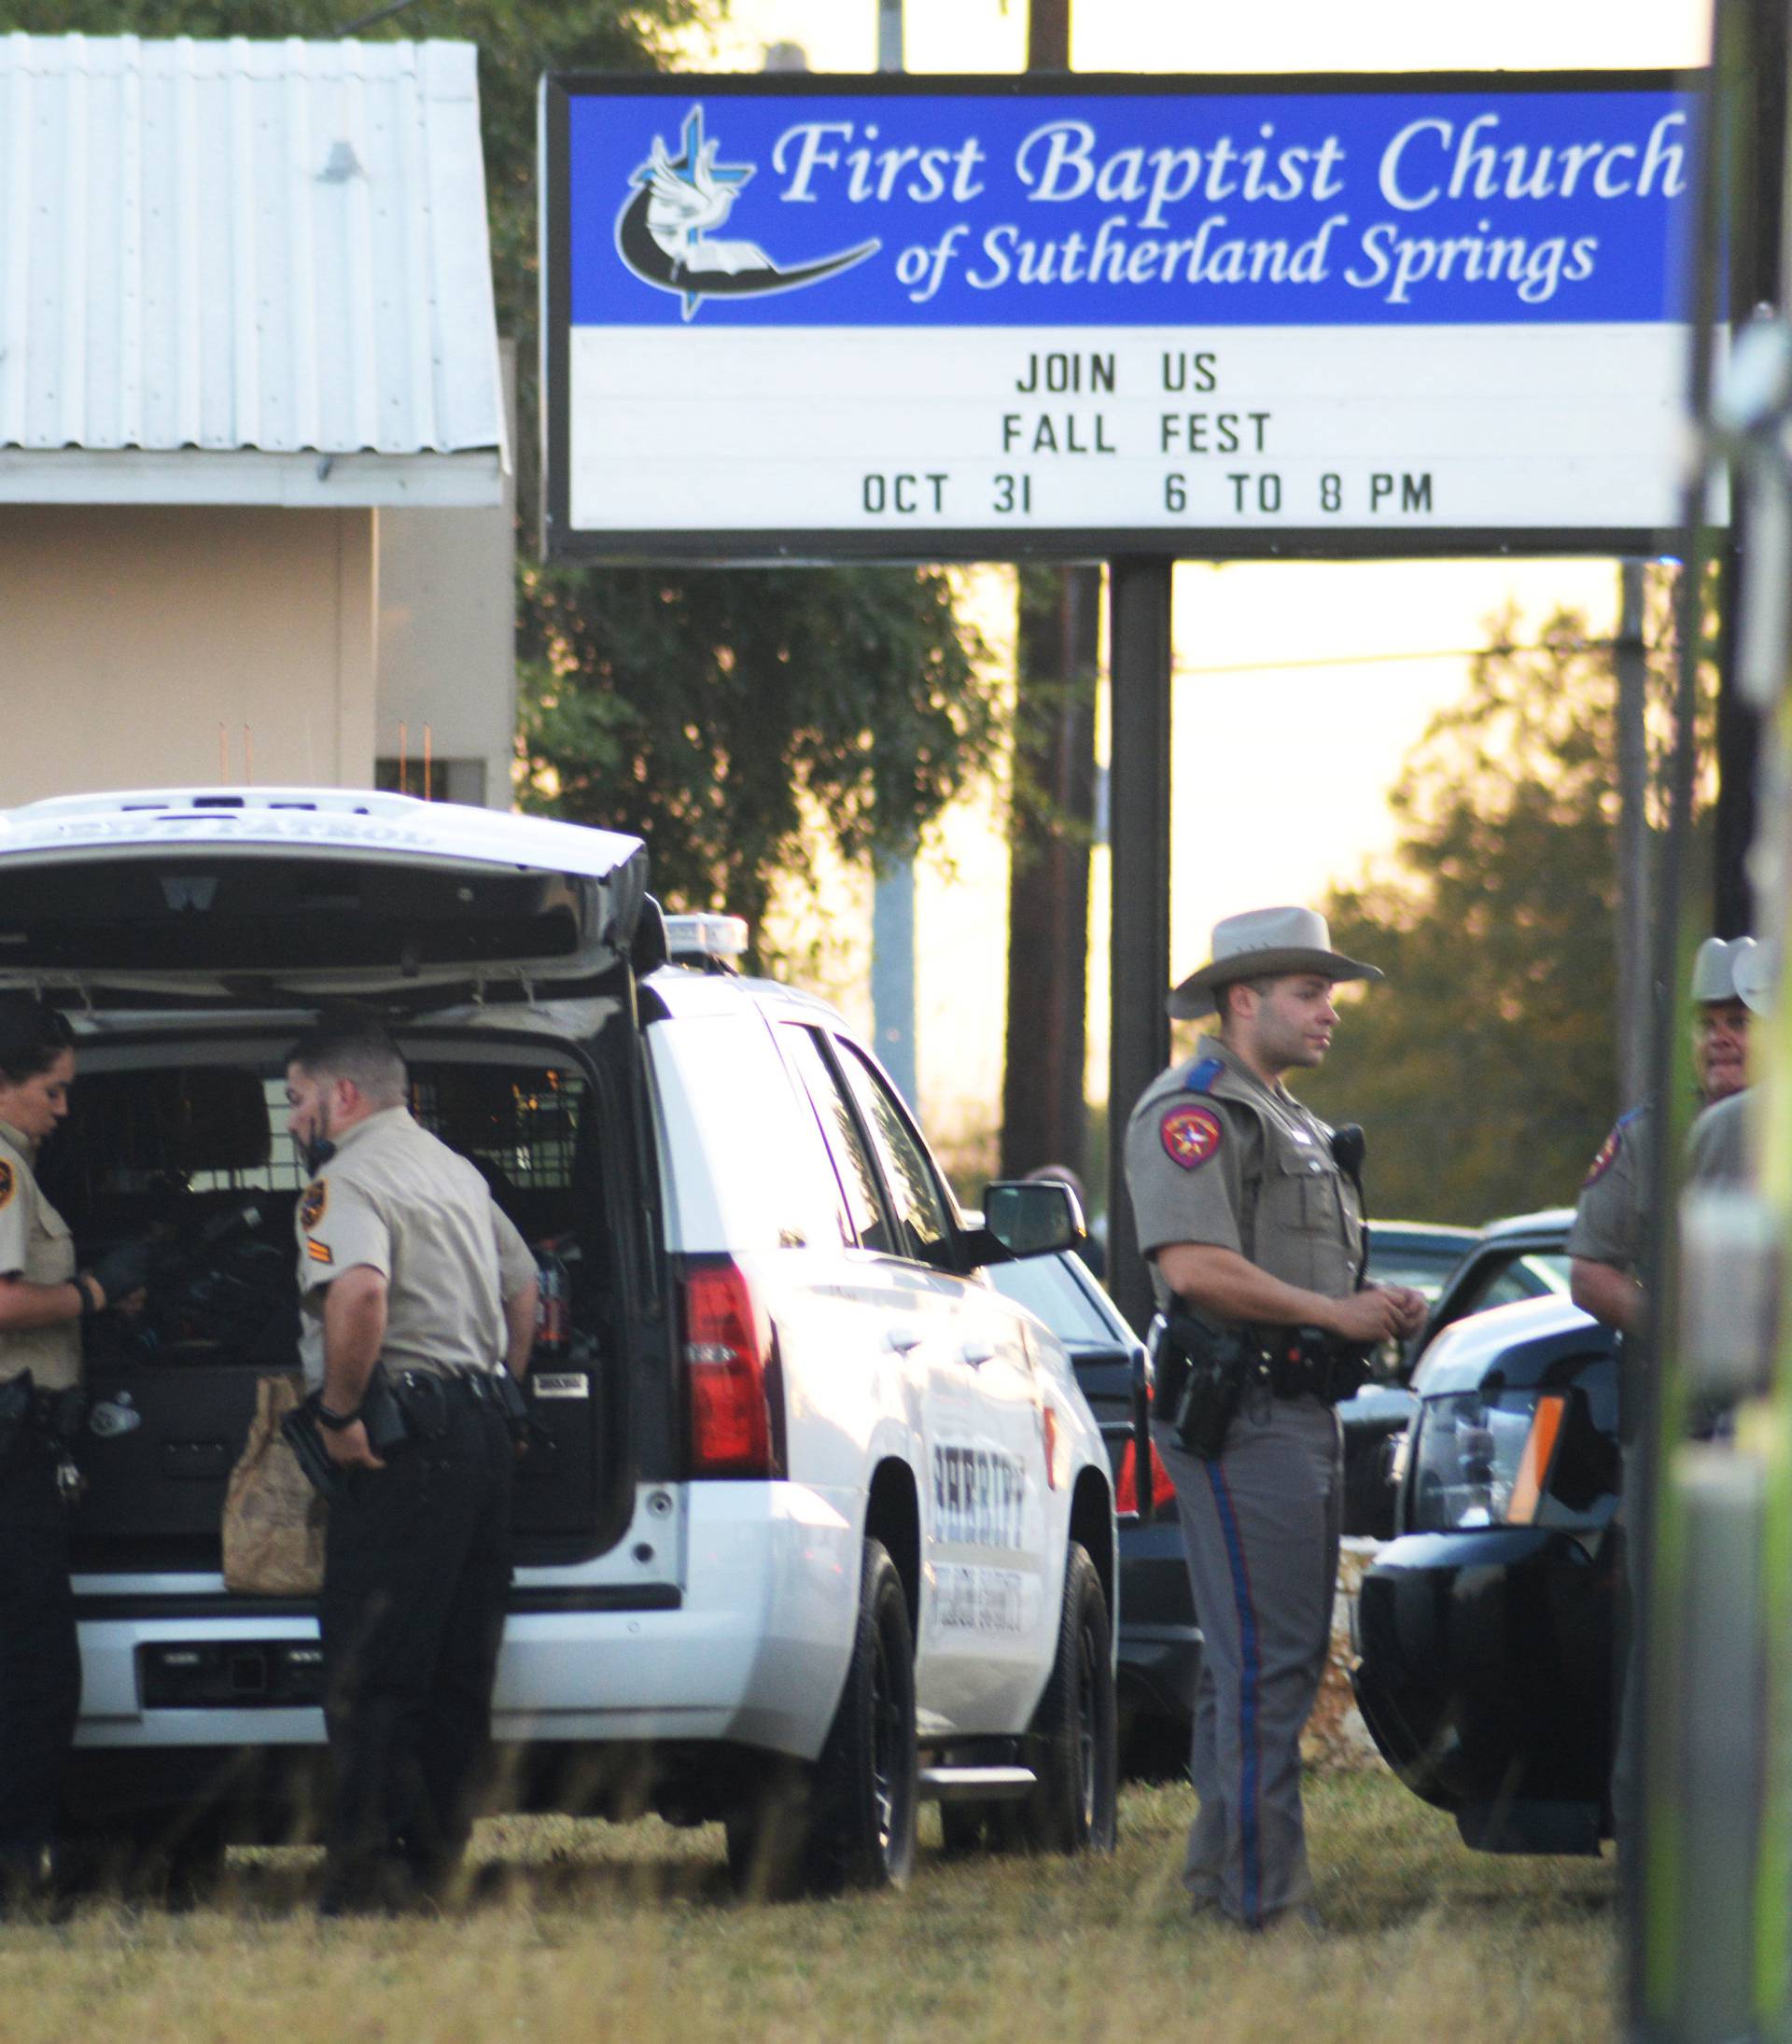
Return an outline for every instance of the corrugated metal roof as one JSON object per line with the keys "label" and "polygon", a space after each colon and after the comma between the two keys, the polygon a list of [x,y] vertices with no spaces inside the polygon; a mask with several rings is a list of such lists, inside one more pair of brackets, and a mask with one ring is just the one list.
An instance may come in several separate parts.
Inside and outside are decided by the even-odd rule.
{"label": "corrugated metal roof", "polygon": [[[0,35],[0,497],[155,500],[159,475],[171,500],[193,500],[193,469],[226,479],[203,493],[214,500],[421,501],[392,457],[468,456],[491,479],[500,470],[504,435],[473,46],[455,42],[203,41]],[[239,465],[275,455],[280,483],[255,482]]]}

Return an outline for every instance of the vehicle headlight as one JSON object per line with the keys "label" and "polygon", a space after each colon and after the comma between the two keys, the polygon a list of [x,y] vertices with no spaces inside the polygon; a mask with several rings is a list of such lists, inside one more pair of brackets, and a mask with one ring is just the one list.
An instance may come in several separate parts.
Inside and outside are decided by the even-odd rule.
{"label": "vehicle headlight", "polygon": [[1565,1393],[1523,1389],[1456,1393],[1426,1400],[1407,1450],[1410,1466],[1407,1525],[1414,1532],[1533,1523],[1548,1480],[1567,1407]]}

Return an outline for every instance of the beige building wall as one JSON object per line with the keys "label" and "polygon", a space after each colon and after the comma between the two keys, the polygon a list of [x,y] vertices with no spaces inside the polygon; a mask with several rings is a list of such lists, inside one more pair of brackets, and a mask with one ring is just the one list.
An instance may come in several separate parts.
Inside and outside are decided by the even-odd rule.
{"label": "beige building wall", "polygon": [[222,778],[269,784],[371,785],[376,734],[378,549],[376,513],[370,510],[0,506],[0,695],[6,736],[0,743],[0,807],[60,793],[217,782],[221,735],[227,752]]}
{"label": "beige building wall", "polygon": [[[403,744],[408,791],[420,794],[427,732],[431,760],[447,767],[431,780],[434,797],[510,807],[516,714],[515,657],[515,471],[507,466],[501,503],[489,509],[385,510],[380,512],[378,726],[375,749],[387,780]],[[515,343],[500,342],[500,358],[511,445],[516,438]]]}

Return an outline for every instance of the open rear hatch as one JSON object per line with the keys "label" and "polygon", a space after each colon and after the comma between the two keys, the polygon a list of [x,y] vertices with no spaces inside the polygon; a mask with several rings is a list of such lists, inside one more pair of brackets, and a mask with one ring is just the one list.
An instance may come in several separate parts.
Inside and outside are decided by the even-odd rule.
{"label": "open rear hatch", "polygon": [[646,894],[646,853],[637,839],[562,823],[368,791],[273,789],[178,791],[61,798],[0,814],[0,984],[77,994],[85,1007],[140,1005],[166,998],[238,1004],[357,996],[412,1012],[514,987],[541,998],[590,992],[628,956]]}
{"label": "open rear hatch", "polygon": [[647,1370],[637,1303],[653,1251],[644,1235],[631,949],[638,927],[651,929],[643,847],[628,836],[398,796],[336,791],[220,790],[67,798],[0,814],[0,985],[40,991],[77,1015],[79,1071],[68,1123],[44,1149],[38,1174],[87,1259],[123,1238],[152,1236],[158,1248],[147,1310],[134,1321],[105,1315],[87,1328],[86,1371],[93,1405],[79,1456],[91,1488],[71,1524],[80,1566],[104,1573],[216,1571],[223,1491],[255,1408],[257,1376],[298,1368],[292,1211],[304,1176],[285,1135],[283,1049],[319,1001],[350,996],[387,1011],[412,1064],[412,1112],[477,1167],[532,1246],[551,1298],[529,1388],[541,1433],[518,1473],[519,1561],[572,1562],[606,1551],[629,1520],[637,1450],[631,1388]]}

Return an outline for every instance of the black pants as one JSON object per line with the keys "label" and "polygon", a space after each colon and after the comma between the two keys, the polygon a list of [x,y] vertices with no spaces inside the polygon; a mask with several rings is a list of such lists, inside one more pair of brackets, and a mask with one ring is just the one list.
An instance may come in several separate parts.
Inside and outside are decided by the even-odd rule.
{"label": "black pants", "polygon": [[52,1463],[40,1444],[31,1438],[18,1444],[0,1464],[0,1890],[35,1886],[42,1856],[56,1828],[63,1778],[78,1713],[81,1674],[68,1556],[68,1510],[57,1490]]}
{"label": "black pants", "polygon": [[510,1530],[513,1449],[497,1408],[465,1383],[451,1383],[440,1407],[441,1436],[408,1440],[380,1471],[351,1471],[331,1502],[320,1615],[328,1726],[335,1774],[335,1799],[329,1836],[328,1893],[340,1904],[377,1899],[397,1873],[434,1884],[452,1869],[468,1838],[481,1768],[489,1746],[490,1705],[511,1567]]}

